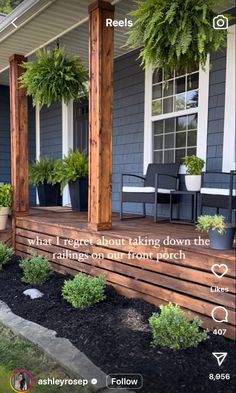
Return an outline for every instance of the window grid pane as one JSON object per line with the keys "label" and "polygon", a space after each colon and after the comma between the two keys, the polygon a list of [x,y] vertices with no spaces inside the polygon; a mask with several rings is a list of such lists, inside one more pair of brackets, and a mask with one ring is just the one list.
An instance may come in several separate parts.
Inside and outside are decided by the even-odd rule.
{"label": "window grid pane", "polygon": [[[170,113],[171,105],[173,101],[173,111],[185,110],[185,109],[197,107],[198,105],[198,98],[199,76],[199,70],[192,73],[183,75],[178,75],[174,73],[173,77],[166,81],[162,78],[161,80],[161,72],[157,73],[156,74],[156,70],[153,74],[152,102],[153,100],[152,113],[153,116],[162,114],[163,113]],[[169,100],[166,101],[167,97]]]}
{"label": "window grid pane", "polygon": [[157,116],[165,114],[169,117],[164,120],[157,120],[153,121],[153,152],[154,162],[163,163],[180,161],[185,155],[196,154],[197,136],[197,113],[189,115],[173,117],[172,113],[198,107],[199,72],[197,67],[191,73],[181,74],[174,72],[167,81],[164,81],[164,76],[162,71],[156,71],[153,73],[152,104],[152,115]]}
{"label": "window grid pane", "polygon": [[173,127],[171,131],[170,124],[170,119],[156,121],[154,122],[153,131],[153,135],[154,141],[153,145],[154,149],[154,162],[161,163],[178,162],[186,155],[192,152],[191,154],[196,154],[197,132],[197,128],[192,129],[193,124],[197,125],[197,113],[194,117],[195,124],[193,121],[193,115],[188,115],[175,118],[171,119]]}

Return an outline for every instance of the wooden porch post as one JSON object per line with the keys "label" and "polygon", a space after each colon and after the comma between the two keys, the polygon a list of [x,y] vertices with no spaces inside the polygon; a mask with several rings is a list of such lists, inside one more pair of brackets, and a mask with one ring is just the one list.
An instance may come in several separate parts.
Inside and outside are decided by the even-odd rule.
{"label": "wooden porch post", "polygon": [[10,66],[10,106],[11,128],[11,174],[13,190],[13,220],[16,216],[23,215],[27,215],[29,208],[29,196],[28,173],[28,101],[25,90],[19,87],[19,81],[18,79],[24,71],[21,66],[22,62],[26,61],[26,59],[23,55],[14,54],[9,58]]}
{"label": "wooden porch post", "polygon": [[89,222],[91,227],[96,230],[106,230],[111,229],[112,225],[112,120],[113,98],[113,73],[114,31],[113,27],[106,27],[106,19],[114,19],[114,8],[109,2],[105,1],[97,0],[89,6],[89,22],[90,32],[89,36],[90,58],[89,74],[90,78],[89,117],[90,142],[89,148]]}

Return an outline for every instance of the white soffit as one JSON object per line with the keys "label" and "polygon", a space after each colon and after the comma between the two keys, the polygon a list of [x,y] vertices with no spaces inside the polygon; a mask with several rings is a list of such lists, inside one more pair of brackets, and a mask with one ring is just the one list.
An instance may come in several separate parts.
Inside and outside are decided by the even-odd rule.
{"label": "white soffit", "polygon": [[[8,60],[10,55],[14,53],[22,54],[26,56],[31,56],[38,49],[46,45],[50,47],[55,47],[57,40],[55,37],[59,37],[60,46],[65,46],[68,53],[80,55],[84,64],[88,66],[88,5],[94,1],[90,0],[71,0],[67,2],[63,0],[26,0],[22,4],[31,2],[33,4],[29,10],[21,16],[19,16],[14,23],[20,26],[17,30],[13,25],[7,26],[3,31],[3,26],[7,22],[0,23],[0,84],[9,84],[9,79]],[[127,28],[115,28],[115,57],[119,56],[129,51],[124,45],[127,39]],[[112,3],[117,3],[115,6],[115,19],[124,19],[135,5],[132,0],[108,0]],[[6,18],[14,20],[14,12]],[[21,7],[17,7],[16,11]]]}

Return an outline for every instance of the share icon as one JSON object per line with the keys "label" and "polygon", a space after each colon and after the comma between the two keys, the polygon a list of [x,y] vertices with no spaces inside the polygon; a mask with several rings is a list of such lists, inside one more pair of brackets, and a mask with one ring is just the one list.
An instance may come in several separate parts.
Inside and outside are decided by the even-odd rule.
{"label": "share icon", "polygon": [[218,365],[221,366],[222,364],[226,358],[228,353],[226,352],[213,352],[212,354],[217,360]]}

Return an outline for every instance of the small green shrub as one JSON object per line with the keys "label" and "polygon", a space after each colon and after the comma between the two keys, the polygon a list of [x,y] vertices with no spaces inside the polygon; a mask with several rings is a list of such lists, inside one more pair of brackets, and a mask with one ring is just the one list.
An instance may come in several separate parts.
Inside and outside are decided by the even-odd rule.
{"label": "small green shrub", "polygon": [[57,168],[60,166],[62,160],[58,159],[55,159],[51,157],[41,156],[39,160],[37,160],[29,165],[29,175],[30,183],[35,186],[39,186],[45,182],[49,184],[54,184],[56,183],[55,179],[56,173]]}
{"label": "small green shrub", "polygon": [[1,242],[0,243],[0,270],[2,269],[3,265],[7,264],[11,259],[14,253],[12,248],[9,247]]}
{"label": "small green shrub", "polygon": [[224,234],[226,229],[227,225],[225,222],[225,217],[222,215],[213,215],[215,216],[207,215],[203,215],[198,217],[198,222],[196,228],[198,231],[205,232],[209,232],[209,230],[217,230],[220,234]]}
{"label": "small green shrub", "polygon": [[0,185],[0,208],[3,207],[10,207],[12,202],[12,186],[9,184],[2,184],[4,185]]}
{"label": "small green shrub", "polygon": [[201,331],[200,328],[202,325],[202,321],[197,317],[194,318],[192,322],[188,319],[188,314],[182,311],[178,305],[174,305],[170,303],[165,306],[160,306],[161,314],[155,313],[150,317],[149,322],[151,330],[153,336],[153,340],[152,344],[155,348],[157,346],[164,347],[168,347],[175,350],[185,349],[191,347],[197,347],[199,343],[207,339],[207,335],[206,331]]}
{"label": "small green shrub", "polygon": [[77,150],[78,151],[70,151],[67,157],[66,155],[63,160],[57,160],[57,164],[55,166],[54,173],[54,177],[53,184],[57,183],[61,183],[61,193],[65,186],[70,182],[75,182],[77,179],[85,177],[88,175],[88,160],[87,156],[83,153]]}
{"label": "small green shrub", "polygon": [[81,273],[73,277],[75,278],[64,282],[64,285],[62,290],[62,294],[63,298],[73,305],[73,307],[82,309],[104,300],[105,296],[104,294],[105,290],[105,276],[91,277],[85,274]]}
{"label": "small green shrub", "polygon": [[39,285],[45,283],[49,277],[49,275],[51,271],[51,267],[47,259],[47,258],[41,256],[33,255],[31,259],[25,259],[21,260],[20,265],[20,266],[23,270],[24,275],[23,276],[22,281],[35,285]]}
{"label": "small green shrub", "polygon": [[202,159],[194,155],[190,155],[192,156],[187,156],[183,158],[183,162],[187,169],[187,174],[190,175],[201,175],[203,167],[204,167],[205,163],[206,162]]}

